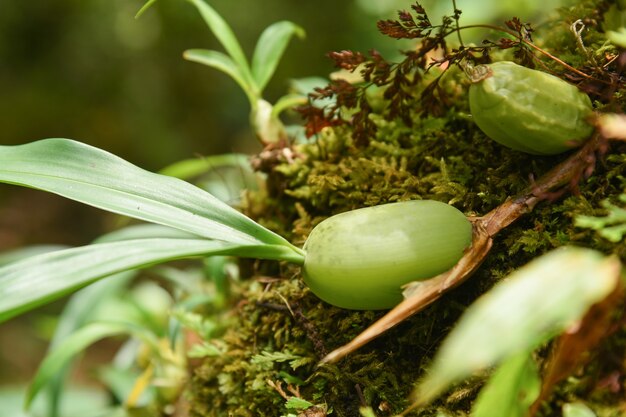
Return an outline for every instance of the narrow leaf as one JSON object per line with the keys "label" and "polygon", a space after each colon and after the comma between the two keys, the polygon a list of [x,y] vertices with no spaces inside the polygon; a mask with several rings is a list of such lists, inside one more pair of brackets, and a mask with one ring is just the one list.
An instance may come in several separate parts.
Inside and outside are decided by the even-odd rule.
{"label": "narrow leaf", "polygon": [[157,0],[148,0],[140,9],[136,14],[135,17],[135,19],[137,19],[146,12],[149,8],[155,4]]}
{"label": "narrow leaf", "polygon": [[290,409],[301,410],[305,410],[309,408],[314,406],[314,404],[301,398],[291,396],[285,403],[286,408]]}
{"label": "narrow leaf", "polygon": [[282,246],[260,245],[242,245],[219,241],[212,241],[201,239],[177,239],[153,238],[151,239],[138,239],[96,244],[47,253],[9,264],[0,268],[0,322],[4,321],[16,315],[58,298],[99,279],[124,271],[176,259],[215,255],[235,255],[271,259],[288,259],[291,253]]}
{"label": "narrow leaf", "polygon": [[197,235],[157,224],[143,223],[124,227],[105,234],[100,236],[91,243],[102,243],[138,239],[158,238],[177,239],[198,239]]}
{"label": "narrow leaf", "polygon": [[563,331],[582,317],[590,307],[613,291],[619,282],[620,262],[615,257],[606,258],[596,251],[586,249],[569,247],[556,250],[543,256],[514,272],[468,308],[455,328],[444,341],[434,360],[430,373],[419,385],[415,394],[418,406],[428,403],[451,384],[478,371],[494,365],[518,352],[529,351]]}
{"label": "narrow leaf", "polygon": [[528,415],[529,408],[539,393],[540,387],[540,379],[537,367],[529,352],[523,352],[505,361],[495,372],[481,391],[472,409],[471,417],[524,417]]}
{"label": "narrow leaf", "polygon": [[199,158],[195,158],[179,161],[164,168],[159,171],[159,174],[171,176],[184,180],[188,180],[213,170],[228,167],[235,167],[247,172],[251,170],[249,159],[247,155],[232,153],[233,154],[213,155]]}
{"label": "narrow leaf", "polygon": [[272,113],[272,117],[277,117],[284,111],[290,108],[307,104],[308,99],[305,95],[295,94],[289,94],[279,98],[273,106]]}
{"label": "narrow leaf", "polygon": [[36,255],[53,251],[67,248],[67,246],[61,245],[34,245],[16,249],[14,249],[5,251],[0,253],[0,266]]}
{"label": "narrow leaf", "polygon": [[133,335],[158,348],[158,341],[149,333],[143,329],[126,323],[102,322],[87,325],[74,333],[57,346],[55,350],[46,357],[40,366],[27,392],[25,400],[25,407],[28,408],[38,393],[48,382],[54,378],[57,373],[65,367],[68,361],[78,353],[97,341],[104,338],[125,334]]}
{"label": "narrow leaf", "polygon": [[178,179],[149,172],[105,151],[69,139],[47,139],[19,146],[0,146],[0,181],[49,191],[105,210],[172,227],[203,237],[236,243],[249,244],[264,243],[286,245],[299,252],[284,239],[263,227],[201,189]]}
{"label": "narrow leaf", "polygon": [[[86,323],[92,320],[94,312],[98,310],[99,305],[124,288],[135,275],[134,271],[126,271],[110,277],[106,280],[100,281],[83,289],[70,298],[61,314],[48,350],[50,352]],[[74,357],[69,357],[66,362],[66,366],[59,370],[48,382],[48,413],[50,417],[62,415],[60,408],[61,399],[65,392],[64,386],[66,377],[70,370]]]}
{"label": "narrow leaf", "polygon": [[273,75],[277,67],[292,36],[297,36],[304,39],[305,32],[302,28],[289,21],[282,21],[273,24],[265,29],[258,40],[255,49],[252,60],[252,75],[260,92],[263,90]]}
{"label": "narrow leaf", "polygon": [[230,26],[216,11],[203,0],[187,0],[197,8],[208,27],[224,48],[237,66],[247,84],[249,89],[258,91],[251,76],[248,62],[242,49]]}
{"label": "narrow leaf", "polygon": [[257,99],[256,90],[250,84],[245,75],[238,65],[228,56],[218,51],[202,49],[191,49],[184,52],[183,57],[187,60],[205,65],[217,69],[230,76],[240,87],[246,94],[252,107]]}

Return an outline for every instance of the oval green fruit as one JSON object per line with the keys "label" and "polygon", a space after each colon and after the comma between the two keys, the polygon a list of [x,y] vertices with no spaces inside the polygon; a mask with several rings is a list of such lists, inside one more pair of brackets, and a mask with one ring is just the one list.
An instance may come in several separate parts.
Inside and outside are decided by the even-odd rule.
{"label": "oval green fruit", "polygon": [[359,209],[333,216],[323,221],[312,230],[304,246],[305,258],[303,269],[304,281],[318,298],[341,308],[371,310],[391,308],[402,301],[401,286],[409,282],[431,278],[452,268],[462,256],[472,239],[472,226],[468,219],[457,209],[447,204],[435,201],[421,200],[394,203]]}
{"label": "oval green fruit", "polygon": [[504,61],[474,68],[476,73],[469,75],[473,82],[469,90],[469,100],[471,113],[478,127],[488,136],[499,143],[515,150],[538,155],[549,155],[561,153],[581,145],[592,134],[593,128],[587,121],[593,110],[590,98],[574,86],[552,75],[518,65],[512,62]]}

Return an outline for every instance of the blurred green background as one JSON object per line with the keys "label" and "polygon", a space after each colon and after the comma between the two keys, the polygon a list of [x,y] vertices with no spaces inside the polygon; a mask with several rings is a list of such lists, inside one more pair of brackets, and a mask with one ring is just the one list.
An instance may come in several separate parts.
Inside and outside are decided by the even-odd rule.
{"label": "blurred green background", "polygon": [[[245,96],[230,78],[214,70],[182,59],[182,52],[189,48],[221,49],[194,8],[182,0],[161,0],[138,20],[133,17],[144,2],[138,0],[0,0],[0,145],[14,145],[49,137],[73,138],[108,150],[149,170],[157,170],[178,160],[194,156],[230,152],[254,153],[260,150],[248,123],[248,104]],[[409,44],[381,37],[376,28],[376,21],[382,18],[394,18],[396,10],[409,8],[412,2],[405,0],[211,0],[212,4],[230,24],[248,54],[252,51],[258,36],[270,23],[290,19],[308,32],[305,40],[293,40],[266,93],[266,99],[273,101],[285,93],[290,79],[313,76],[325,76],[334,69],[325,54],[330,51],[348,49],[366,51],[374,47],[390,57]],[[99,211],[40,192],[0,184],[0,251],[37,243],[85,244],[110,226],[110,219]],[[61,304],[55,304],[37,312],[0,325],[0,384],[25,382],[29,379],[45,348],[45,340],[52,327],[46,325]],[[494,1],[475,2],[459,0],[456,5],[464,11],[462,23],[501,21],[514,15],[526,19],[544,15],[558,3],[554,0]],[[423,2],[434,21],[453,7],[450,1]]]}

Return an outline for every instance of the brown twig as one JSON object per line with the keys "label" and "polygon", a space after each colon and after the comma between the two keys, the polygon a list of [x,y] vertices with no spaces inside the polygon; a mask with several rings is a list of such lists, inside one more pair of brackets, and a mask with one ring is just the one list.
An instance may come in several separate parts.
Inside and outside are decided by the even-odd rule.
{"label": "brown twig", "polygon": [[409,284],[405,290],[405,300],[347,344],[331,352],[322,359],[321,363],[335,362],[361,347],[378,336],[424,308],[441,297],[445,292],[459,285],[475,272],[486,257],[492,246],[494,236],[519,218],[533,209],[539,202],[559,197],[568,191],[577,191],[578,182],[584,177],[590,174],[595,164],[597,151],[605,149],[605,140],[597,133],[580,149],[521,192],[518,196],[508,200],[482,217],[471,219],[473,223],[473,242],[459,262],[450,270],[432,279]]}

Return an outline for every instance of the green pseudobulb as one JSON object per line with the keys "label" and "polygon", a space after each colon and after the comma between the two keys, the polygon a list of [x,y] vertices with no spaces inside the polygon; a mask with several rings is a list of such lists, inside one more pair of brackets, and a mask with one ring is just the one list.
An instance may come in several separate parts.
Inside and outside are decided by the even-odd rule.
{"label": "green pseudobulb", "polygon": [[323,221],[312,230],[304,246],[306,253],[303,269],[304,281],[319,298],[336,306],[349,309],[374,310],[391,308],[402,300],[401,286],[412,281],[429,279],[448,270],[455,265],[472,241],[472,225],[462,213],[450,205],[436,201],[420,200],[394,203],[359,209],[333,216]]}
{"label": "green pseudobulb", "polygon": [[589,97],[574,86],[552,75],[518,65],[512,62],[503,61],[475,68],[482,71],[480,75],[469,75],[473,82],[469,90],[469,100],[471,113],[478,127],[489,137],[499,143],[512,149],[538,155],[549,155],[561,153],[579,146],[591,135],[593,128],[588,121],[592,113],[592,105]]}

